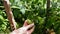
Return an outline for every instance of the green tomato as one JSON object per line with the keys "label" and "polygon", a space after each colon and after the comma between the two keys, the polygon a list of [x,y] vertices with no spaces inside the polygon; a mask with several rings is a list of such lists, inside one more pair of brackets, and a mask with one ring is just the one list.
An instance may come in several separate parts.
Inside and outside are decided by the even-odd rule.
{"label": "green tomato", "polygon": [[29,19],[27,19],[28,24],[31,24],[33,22]]}

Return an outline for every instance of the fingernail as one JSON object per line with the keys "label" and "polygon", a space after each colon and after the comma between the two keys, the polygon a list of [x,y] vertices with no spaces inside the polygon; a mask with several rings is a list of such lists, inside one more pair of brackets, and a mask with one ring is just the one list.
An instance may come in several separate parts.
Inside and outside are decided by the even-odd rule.
{"label": "fingernail", "polygon": [[30,24],[33,25],[34,25],[34,23]]}
{"label": "fingernail", "polygon": [[26,19],[25,21],[27,21]]}
{"label": "fingernail", "polygon": [[24,21],[27,22],[27,20]]}

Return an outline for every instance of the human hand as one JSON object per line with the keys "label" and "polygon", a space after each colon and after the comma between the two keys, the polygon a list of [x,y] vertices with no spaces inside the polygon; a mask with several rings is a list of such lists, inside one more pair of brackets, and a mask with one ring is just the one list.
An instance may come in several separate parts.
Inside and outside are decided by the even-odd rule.
{"label": "human hand", "polygon": [[25,20],[23,27],[19,28],[19,29],[13,31],[11,34],[31,34],[34,30],[34,23],[33,23],[29,25],[28,24],[27,20],[26,22]]}

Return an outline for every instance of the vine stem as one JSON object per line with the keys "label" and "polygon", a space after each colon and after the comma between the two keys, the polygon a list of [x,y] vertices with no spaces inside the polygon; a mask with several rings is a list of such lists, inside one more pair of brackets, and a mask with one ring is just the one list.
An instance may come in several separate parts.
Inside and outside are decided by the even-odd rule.
{"label": "vine stem", "polygon": [[10,7],[10,3],[9,0],[3,0],[5,9],[6,11],[7,17],[8,19],[12,30],[15,30],[16,28],[16,23],[14,19],[14,17],[12,11]]}

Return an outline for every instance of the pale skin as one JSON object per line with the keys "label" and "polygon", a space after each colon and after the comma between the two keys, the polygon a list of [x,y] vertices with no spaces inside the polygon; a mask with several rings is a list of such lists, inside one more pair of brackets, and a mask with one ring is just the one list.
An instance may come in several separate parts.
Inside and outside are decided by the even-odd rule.
{"label": "pale skin", "polygon": [[[10,34],[32,34],[32,32],[34,31],[34,27],[36,27],[34,26],[34,23],[30,24],[29,26],[27,21],[24,22],[23,27],[21,27],[21,28],[17,29],[10,33]],[[30,30],[29,28],[31,28]],[[32,28],[31,27],[32,27]],[[28,29],[29,29],[29,30]]]}

